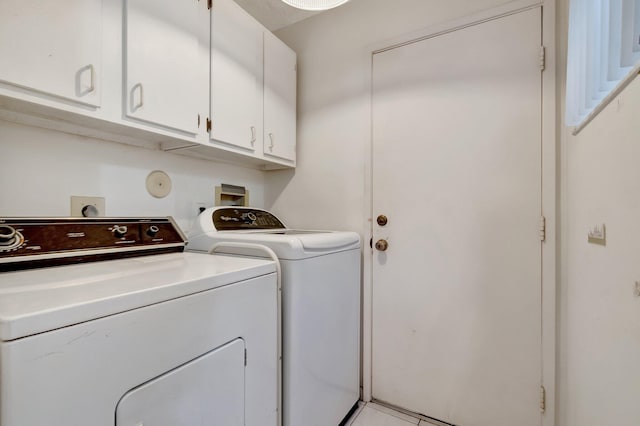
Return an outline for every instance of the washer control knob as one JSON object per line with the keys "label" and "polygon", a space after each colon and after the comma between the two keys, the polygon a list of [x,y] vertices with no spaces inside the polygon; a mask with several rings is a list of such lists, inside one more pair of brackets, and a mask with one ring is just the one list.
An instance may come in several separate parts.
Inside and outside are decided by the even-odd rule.
{"label": "washer control knob", "polygon": [[159,231],[160,230],[158,226],[154,225],[151,225],[147,230],[147,235],[151,237],[155,237]]}
{"label": "washer control knob", "polygon": [[16,229],[12,227],[7,225],[0,225],[0,246],[9,246],[15,243],[17,238],[17,234]]}
{"label": "washer control knob", "polygon": [[115,225],[112,230],[113,233],[116,237],[121,238],[125,236],[127,232],[128,231],[127,226]]}

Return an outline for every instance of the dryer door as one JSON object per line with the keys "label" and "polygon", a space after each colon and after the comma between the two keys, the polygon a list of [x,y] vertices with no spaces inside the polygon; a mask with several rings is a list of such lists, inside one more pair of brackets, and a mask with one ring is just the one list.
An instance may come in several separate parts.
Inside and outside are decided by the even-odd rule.
{"label": "dryer door", "polygon": [[243,339],[236,339],[187,363],[127,392],[121,399],[116,409],[116,426],[139,426],[143,425],[164,426],[184,426],[201,425],[240,426],[244,425],[244,405],[245,347]]}

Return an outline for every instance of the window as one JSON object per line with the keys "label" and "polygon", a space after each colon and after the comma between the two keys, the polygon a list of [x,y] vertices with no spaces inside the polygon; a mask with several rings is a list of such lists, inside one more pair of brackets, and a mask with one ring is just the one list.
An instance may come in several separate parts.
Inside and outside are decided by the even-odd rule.
{"label": "window", "polygon": [[588,123],[637,75],[640,69],[640,0],[570,0],[569,36],[567,68],[566,121],[567,126],[576,126],[573,134],[577,133]]}

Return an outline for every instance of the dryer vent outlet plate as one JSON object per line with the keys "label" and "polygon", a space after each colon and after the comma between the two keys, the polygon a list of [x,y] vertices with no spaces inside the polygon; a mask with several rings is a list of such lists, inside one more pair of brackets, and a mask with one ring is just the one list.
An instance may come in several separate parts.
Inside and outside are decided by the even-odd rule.
{"label": "dryer vent outlet plate", "polygon": [[150,195],[156,198],[163,198],[169,195],[171,191],[172,187],[172,183],[170,177],[164,172],[159,170],[155,170],[150,173],[147,177],[146,182],[146,188]]}
{"label": "dryer vent outlet plate", "polygon": [[71,200],[70,213],[72,217],[105,217],[105,197],[71,196]]}

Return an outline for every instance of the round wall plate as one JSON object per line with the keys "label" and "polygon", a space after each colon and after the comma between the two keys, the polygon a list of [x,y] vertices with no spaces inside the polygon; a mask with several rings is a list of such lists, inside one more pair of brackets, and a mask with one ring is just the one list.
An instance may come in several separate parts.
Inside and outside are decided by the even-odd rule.
{"label": "round wall plate", "polygon": [[164,172],[159,170],[155,170],[150,173],[147,177],[146,182],[146,187],[149,194],[156,198],[163,198],[167,196],[171,191],[172,187],[172,183],[170,177]]}

